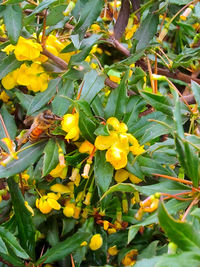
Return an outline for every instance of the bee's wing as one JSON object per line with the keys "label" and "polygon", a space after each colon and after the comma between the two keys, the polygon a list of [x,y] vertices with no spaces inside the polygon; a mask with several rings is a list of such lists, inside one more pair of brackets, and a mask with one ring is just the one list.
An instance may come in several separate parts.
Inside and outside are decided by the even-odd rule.
{"label": "bee's wing", "polygon": [[26,126],[31,126],[34,121],[34,116],[30,116],[28,117],[23,121]]}

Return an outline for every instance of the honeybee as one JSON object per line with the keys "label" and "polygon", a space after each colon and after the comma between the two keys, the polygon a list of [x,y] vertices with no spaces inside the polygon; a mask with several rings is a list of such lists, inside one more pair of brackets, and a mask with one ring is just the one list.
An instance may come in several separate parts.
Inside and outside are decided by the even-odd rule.
{"label": "honeybee", "polygon": [[[48,132],[51,127],[54,123],[54,122],[58,120],[62,120],[62,118],[54,114],[53,114],[51,110],[46,110],[36,116],[33,120],[33,122],[29,130],[24,134],[22,138],[18,140],[18,144],[19,146],[22,144],[28,142],[26,141],[30,141],[30,143],[34,143],[38,141],[42,137],[48,136],[49,134]],[[25,120],[24,123],[27,124],[30,119],[31,118],[29,118]]]}

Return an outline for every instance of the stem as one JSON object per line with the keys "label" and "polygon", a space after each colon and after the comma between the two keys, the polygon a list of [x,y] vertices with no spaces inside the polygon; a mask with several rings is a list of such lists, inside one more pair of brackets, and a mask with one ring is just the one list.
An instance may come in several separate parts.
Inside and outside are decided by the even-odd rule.
{"label": "stem", "polygon": [[58,57],[54,55],[45,48],[43,48],[43,50],[42,54],[48,57],[49,58],[59,66],[62,70],[66,70],[68,69],[68,65],[65,61]]}
{"label": "stem", "polygon": [[153,173],[152,174],[152,175],[157,176],[168,179],[179,182],[190,185],[194,184],[190,181],[186,180],[185,180],[170,176],[161,174]]}
{"label": "stem", "polygon": [[3,118],[1,114],[0,115],[0,120],[2,125],[4,129],[4,133],[5,132],[7,138],[11,140],[8,132],[5,124]]}
{"label": "stem", "polygon": [[152,71],[150,63],[148,56],[146,57],[147,63],[149,74],[150,80],[153,93],[155,93],[154,82],[152,78]]}
{"label": "stem", "polygon": [[24,188],[23,184],[22,175],[23,174],[19,173],[19,176],[21,188],[22,195],[24,196]]}
{"label": "stem", "polygon": [[188,207],[181,220],[181,221],[185,221],[186,218],[190,211],[192,207],[198,203],[199,199],[199,194],[197,197],[193,199],[193,200]]}
{"label": "stem", "polygon": [[[157,80],[154,80],[154,84],[155,94],[157,94],[158,90],[158,84]],[[154,72],[157,76],[157,54],[155,54],[155,68]]]}
{"label": "stem", "polygon": [[44,14],[43,23],[42,37],[42,41],[41,44],[43,48],[45,48],[46,38],[45,31],[46,33],[46,23],[47,13],[47,9],[46,9]]}

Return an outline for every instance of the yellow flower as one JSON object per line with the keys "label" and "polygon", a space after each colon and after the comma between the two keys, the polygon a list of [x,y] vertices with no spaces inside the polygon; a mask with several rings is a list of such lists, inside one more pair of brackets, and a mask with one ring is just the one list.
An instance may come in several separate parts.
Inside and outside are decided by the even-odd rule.
{"label": "yellow flower", "polygon": [[134,250],[129,251],[125,256],[122,261],[122,264],[125,266],[131,266],[135,264],[136,262],[136,256],[138,255],[138,251],[136,249],[132,249]]}
{"label": "yellow flower", "polygon": [[99,150],[103,150],[107,149],[112,146],[112,145],[118,141],[118,137],[117,133],[113,132],[110,132],[112,133],[108,136],[97,136],[96,140],[95,141],[95,147]]}
{"label": "yellow flower", "polygon": [[116,245],[113,246],[108,248],[108,253],[112,256],[114,256],[118,254],[119,250],[118,250]]}
{"label": "yellow flower", "polygon": [[91,29],[94,33],[98,33],[101,29],[99,25],[97,24],[93,24],[91,25]]}
{"label": "yellow flower", "polygon": [[2,82],[3,87],[8,90],[9,90],[15,87],[17,84],[18,69],[16,70],[12,72],[11,72],[4,77],[1,82]]}
{"label": "yellow flower", "polygon": [[117,83],[118,85],[120,83],[121,79],[121,78],[113,75],[109,75],[110,80]]}
{"label": "yellow flower", "polygon": [[5,91],[2,91],[0,95],[0,99],[4,102],[7,103],[9,99],[9,97],[6,93]]}
{"label": "yellow flower", "polygon": [[63,116],[63,119],[61,123],[62,129],[68,134],[65,137],[65,139],[73,139],[71,140],[75,141],[79,139],[79,135],[80,131],[78,126],[79,118],[79,114],[77,113],[73,114],[67,114]]}
{"label": "yellow flower", "polygon": [[62,184],[54,184],[54,185],[50,187],[50,190],[54,192],[62,194],[66,194],[70,193],[70,191],[69,187]]}
{"label": "yellow flower", "polygon": [[87,246],[87,242],[85,241],[83,241],[80,246],[82,247],[83,246]]}
{"label": "yellow flower", "polygon": [[141,182],[142,180],[136,176],[130,173],[129,175],[129,179],[130,179],[132,183],[136,184]]}
{"label": "yellow flower", "polygon": [[94,149],[94,145],[88,141],[86,139],[81,145],[79,148],[79,152],[82,153],[86,153],[91,154],[92,153]]}
{"label": "yellow flower", "polygon": [[10,44],[9,45],[5,47],[5,48],[0,51],[2,51],[6,53],[8,55],[12,52],[14,51],[15,47],[14,45]]}
{"label": "yellow flower", "polygon": [[144,146],[130,146],[130,150],[133,154],[134,155],[139,155],[143,153],[144,152],[145,152]]}
{"label": "yellow flower", "polygon": [[36,207],[44,214],[50,213],[53,210],[51,209],[60,210],[61,206],[60,205],[57,201],[59,197],[60,196],[53,193],[48,193],[47,195],[43,196],[39,199],[36,199]]}
{"label": "yellow flower", "polygon": [[129,175],[129,172],[123,169],[119,169],[121,170],[117,170],[115,174],[114,178],[117,183],[121,183],[128,179]]}
{"label": "yellow flower", "polygon": [[63,214],[67,217],[73,217],[75,210],[75,203],[70,202],[70,200],[69,198],[66,202],[65,206],[63,210]]}
{"label": "yellow flower", "polygon": [[17,60],[21,61],[26,60],[33,60],[39,57],[40,55],[41,50],[42,52],[42,47],[39,43],[35,43],[33,40],[29,40],[24,38],[20,36],[17,44],[15,48],[15,49],[14,53],[17,59]]}
{"label": "yellow flower", "polygon": [[100,234],[97,234],[93,235],[90,241],[89,245],[90,249],[94,251],[94,250],[98,250],[102,245],[103,244],[103,240]]}
{"label": "yellow flower", "polygon": [[51,176],[55,178],[60,177],[61,179],[65,179],[67,174],[67,167],[65,166],[61,166],[60,163],[56,166],[56,168],[51,171],[50,174]]}
{"label": "yellow flower", "polygon": [[109,228],[107,231],[109,235],[117,232],[118,231],[114,228]]}
{"label": "yellow flower", "polygon": [[127,155],[126,151],[123,150],[119,145],[120,144],[114,144],[107,150],[106,155],[106,161],[110,162],[113,167],[117,170],[122,168],[126,166],[127,164]]}
{"label": "yellow flower", "polygon": [[109,221],[105,220],[103,222],[103,227],[105,231],[107,231],[109,227],[110,224]]}

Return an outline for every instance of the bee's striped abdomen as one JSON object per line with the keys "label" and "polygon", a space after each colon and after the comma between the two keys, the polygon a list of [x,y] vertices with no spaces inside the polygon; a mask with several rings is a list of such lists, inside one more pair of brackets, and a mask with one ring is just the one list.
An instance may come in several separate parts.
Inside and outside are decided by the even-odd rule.
{"label": "bee's striped abdomen", "polygon": [[32,130],[29,136],[29,141],[32,143],[36,142],[37,140],[38,142],[38,139],[41,133],[42,135],[43,131],[43,130],[37,127],[36,128]]}

